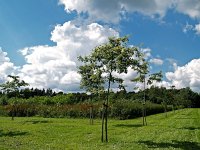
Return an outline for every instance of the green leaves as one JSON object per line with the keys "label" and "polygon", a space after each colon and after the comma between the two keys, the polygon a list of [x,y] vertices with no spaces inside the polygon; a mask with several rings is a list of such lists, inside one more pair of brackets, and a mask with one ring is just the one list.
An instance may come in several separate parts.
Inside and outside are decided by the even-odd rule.
{"label": "green leaves", "polygon": [[162,76],[162,71],[161,71],[157,73],[155,73],[150,75],[148,80],[147,83],[148,85],[149,83],[149,85],[153,83],[154,82],[152,81],[161,82],[163,75]]}
{"label": "green leaves", "polygon": [[79,71],[77,71],[81,74],[82,78],[81,83],[81,88],[85,88],[87,92],[97,93],[97,90],[101,90],[103,88],[101,84],[105,83],[104,82],[101,77],[102,73],[103,72],[99,69],[95,69],[95,68],[94,64],[87,64],[83,66],[81,66],[79,67]]}
{"label": "green leaves", "polygon": [[123,37],[119,37],[119,38],[114,37],[110,37],[108,42],[99,46],[95,47],[92,51],[90,55],[83,57],[79,56],[78,59],[79,61],[83,62],[83,65],[79,67],[79,73],[81,74],[82,78],[81,83],[81,87],[86,89],[86,90],[91,92],[94,89],[104,89],[104,85],[106,82],[110,84],[111,83],[118,83],[120,88],[124,89],[123,83],[123,79],[119,77],[114,77],[113,72],[121,74],[122,73],[127,73],[128,71],[128,67],[134,68],[138,68],[140,64],[139,63],[141,55],[137,47],[133,47],[127,46],[128,39],[127,35]]}
{"label": "green leaves", "polygon": [[19,88],[23,86],[28,86],[29,84],[22,80],[23,81],[20,81],[19,76],[16,76],[8,75],[9,78],[11,78],[11,81],[7,81],[6,83],[0,85],[1,90],[2,90],[7,93],[14,92],[14,91],[18,91]]}
{"label": "green leaves", "polygon": [[[148,62],[144,59],[144,54],[142,53],[137,53],[139,60],[139,61],[134,63],[137,64],[133,66],[135,67],[131,68],[135,70],[138,72],[138,76],[130,81],[134,82],[139,82],[144,83],[145,81],[146,76],[149,72],[149,66]],[[162,71],[159,71],[161,72],[150,74],[147,78],[147,85],[150,85],[154,82],[152,81],[161,82],[163,75],[162,76]]]}

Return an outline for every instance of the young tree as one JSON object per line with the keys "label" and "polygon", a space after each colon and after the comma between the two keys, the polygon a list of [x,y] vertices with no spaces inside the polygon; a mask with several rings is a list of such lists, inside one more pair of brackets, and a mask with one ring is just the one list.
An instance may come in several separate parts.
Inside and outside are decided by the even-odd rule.
{"label": "young tree", "polygon": [[144,88],[143,92],[144,90],[144,96],[142,105],[143,107],[142,106],[142,111],[143,125],[147,125],[146,114],[146,94],[145,92],[146,88],[146,84],[149,85],[153,84],[154,81],[160,82],[162,78],[162,74],[161,70],[159,73],[150,74],[147,78],[147,74],[149,73],[149,67],[148,69],[149,65],[148,62],[145,60],[143,52],[142,54],[141,52],[138,58],[139,58],[139,63],[135,66],[134,71],[135,69],[138,73],[138,75],[135,79],[131,80],[134,82],[138,82],[143,83]]}
{"label": "young tree", "polygon": [[[107,95],[106,99],[103,104],[102,119],[102,139],[101,137],[102,143],[104,140],[104,126],[105,128],[105,141],[108,142],[107,123],[108,117],[109,95],[111,87],[111,85],[115,83],[118,84],[120,89],[124,87],[123,84],[123,79],[119,77],[114,76],[113,74],[114,72],[119,74],[128,72],[128,67],[132,67],[134,69],[137,64],[138,64],[138,60],[140,55],[140,53],[137,47],[130,47],[127,45],[128,39],[127,35],[126,37],[114,38],[116,37],[109,38],[108,42],[97,47],[93,49],[90,55],[83,57],[79,57],[79,61],[80,60],[85,63],[84,64],[81,69],[82,70],[86,69],[87,71],[82,72],[82,77],[81,84],[85,85],[89,89],[93,89],[95,85],[104,89],[105,86],[107,86]],[[98,89],[97,87],[94,89]]]}
{"label": "young tree", "polygon": [[[16,76],[8,75],[9,78],[11,78],[11,80],[6,82],[6,83],[0,85],[1,90],[7,95],[11,93],[15,93],[14,94],[16,98],[18,96],[20,87],[25,86],[26,86],[30,85],[23,80],[20,81],[19,76]],[[15,105],[13,103],[12,109],[12,113],[11,111],[12,115],[12,120],[14,120],[14,113]]]}
{"label": "young tree", "polygon": [[148,67],[148,63],[145,59],[144,56],[145,55],[141,53],[141,55],[139,55],[139,62],[135,67],[134,69],[138,72],[138,76],[131,81],[136,82],[138,82],[143,83],[144,89],[144,96],[142,105],[143,107],[142,106],[142,111],[143,125],[147,125],[146,116],[146,107],[145,109],[146,105],[145,107],[146,101],[146,95],[145,91],[146,87],[146,76],[148,73],[149,72]]}
{"label": "young tree", "polygon": [[[90,101],[92,104],[92,95],[96,95],[99,94],[100,91],[103,90],[103,85],[102,85],[104,82],[101,77],[102,73],[100,69],[96,68],[98,69],[93,68],[95,67],[95,64],[91,62],[88,62],[87,56],[86,58],[84,58],[80,56],[78,59],[84,63],[84,65],[79,67],[79,71],[78,71],[82,78],[81,79],[80,87],[85,89],[87,90],[85,91],[90,93]],[[90,124],[93,124],[93,106],[91,103],[90,110]]]}

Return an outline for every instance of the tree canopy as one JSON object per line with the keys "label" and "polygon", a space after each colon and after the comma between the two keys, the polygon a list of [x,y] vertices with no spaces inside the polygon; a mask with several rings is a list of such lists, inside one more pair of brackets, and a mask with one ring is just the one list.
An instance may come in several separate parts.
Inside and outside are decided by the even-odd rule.
{"label": "tree canopy", "polygon": [[1,90],[6,93],[8,94],[9,93],[18,91],[20,87],[25,86],[26,86],[30,85],[23,80],[21,80],[20,81],[19,76],[8,75],[8,77],[12,80],[5,82],[6,83],[0,85]]}
{"label": "tree canopy", "polygon": [[123,80],[120,76],[117,77],[113,75],[114,72],[119,74],[128,72],[128,67],[130,67],[135,70],[136,66],[139,66],[139,61],[142,57],[143,56],[137,47],[130,46],[126,43],[128,43],[128,38],[129,37],[126,36],[122,37],[118,37],[120,38],[112,37],[108,39],[110,40],[106,43],[96,47],[91,51],[90,55],[84,57],[80,56],[78,59],[83,62],[83,65],[79,67],[79,73],[80,73],[82,77],[81,82],[81,87],[82,87],[91,92],[95,89],[104,89],[106,82],[108,85],[108,89],[110,89],[111,82],[112,83],[116,83],[118,84],[120,89],[124,89]]}

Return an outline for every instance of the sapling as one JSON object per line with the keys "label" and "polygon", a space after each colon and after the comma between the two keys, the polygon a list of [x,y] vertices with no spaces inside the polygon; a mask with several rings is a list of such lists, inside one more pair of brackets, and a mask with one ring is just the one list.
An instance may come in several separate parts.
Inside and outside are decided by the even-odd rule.
{"label": "sapling", "polygon": [[[114,72],[119,74],[128,72],[128,67],[130,67],[135,68],[135,65],[139,64],[138,63],[138,59],[139,51],[137,47],[129,46],[127,45],[128,39],[128,36],[122,37],[117,38],[113,37],[109,38],[109,41],[106,43],[96,47],[91,51],[90,55],[83,57],[79,57],[79,61],[80,59],[84,64],[81,68],[89,67],[89,71],[85,73],[84,72],[82,76],[83,78],[81,84],[85,83],[83,85],[89,89],[92,87],[93,90],[93,82],[97,83],[98,87],[101,87],[105,92],[105,86],[107,86],[106,94],[107,93],[106,99],[103,103],[102,116],[102,133],[101,137],[102,143],[104,140],[104,130],[105,132],[105,141],[108,142],[108,118],[109,96],[111,88],[111,87],[114,83],[119,85],[119,89],[120,88],[124,87],[122,78],[114,76]],[[86,81],[88,78],[89,77],[89,81]],[[99,88],[94,88],[97,89]]]}
{"label": "sapling", "polygon": [[[11,93],[14,93],[15,95],[15,97],[16,99],[19,93],[19,89],[24,86],[26,86],[30,85],[23,80],[21,80],[20,81],[19,76],[8,75],[8,78],[12,79],[11,80],[6,82],[6,83],[0,85],[1,90],[7,95]],[[10,106],[12,106],[11,109],[12,120],[14,120],[14,115],[16,114],[14,114],[16,110],[15,109],[15,102]]]}

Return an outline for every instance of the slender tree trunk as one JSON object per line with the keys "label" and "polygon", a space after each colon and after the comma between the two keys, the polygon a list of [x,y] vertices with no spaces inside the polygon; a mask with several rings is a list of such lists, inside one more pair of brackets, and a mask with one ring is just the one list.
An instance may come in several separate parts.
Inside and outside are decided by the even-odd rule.
{"label": "slender tree trunk", "polygon": [[174,104],[172,105],[173,111],[174,114],[175,112]]}
{"label": "slender tree trunk", "polygon": [[144,111],[145,110],[144,112],[145,114],[144,113],[145,117],[145,125],[147,125],[146,115],[146,103],[144,107],[145,107]]}
{"label": "slender tree trunk", "polygon": [[90,99],[90,125],[93,125],[93,108],[92,99],[92,95],[89,96],[91,96]]}
{"label": "slender tree trunk", "polygon": [[91,115],[92,119],[92,126],[94,123],[94,115],[93,106],[93,104],[91,108],[92,112],[92,117]]}
{"label": "slender tree trunk", "polygon": [[146,87],[145,76],[144,77],[144,96],[143,109],[143,114],[142,112],[143,116],[143,126],[146,125],[147,125],[146,114],[146,95],[145,91]]}
{"label": "slender tree trunk", "polygon": [[167,105],[165,103],[165,116],[167,119]]}
{"label": "slender tree trunk", "polygon": [[103,133],[104,127],[104,118],[105,120],[105,141],[108,142],[108,107],[109,95],[110,91],[111,77],[111,72],[110,75],[108,86],[107,95],[106,102],[102,105],[105,105],[103,107],[104,109],[102,110],[105,110],[105,113],[102,114],[102,143],[104,141],[104,137]]}
{"label": "slender tree trunk", "polygon": [[12,111],[12,116],[11,120],[14,120],[14,111]]}
{"label": "slender tree trunk", "polygon": [[143,124],[144,127],[145,123],[144,116],[145,118],[144,109],[144,102],[142,105],[142,114]]}
{"label": "slender tree trunk", "polygon": [[104,106],[103,104],[102,115],[102,131],[101,140],[103,143],[104,139],[104,116],[105,118],[104,110]]}
{"label": "slender tree trunk", "polygon": [[108,126],[107,128],[108,121],[107,123],[108,117],[108,107],[106,105],[105,112],[106,116],[105,117],[105,137],[106,135],[105,139],[107,143],[108,141]]}
{"label": "slender tree trunk", "polygon": [[143,126],[147,125],[146,112],[146,106],[143,102],[142,112],[143,124]]}
{"label": "slender tree trunk", "polygon": [[13,104],[11,109],[11,113],[12,117],[11,120],[14,120],[15,106],[15,104]]}
{"label": "slender tree trunk", "polygon": [[[108,141],[108,124],[107,126],[108,122],[108,106],[109,96],[111,84],[112,76],[113,67],[112,66],[113,54],[112,52],[111,66],[111,68],[109,74],[109,79],[108,83],[107,96],[105,106],[105,117],[102,119],[105,119],[105,139],[107,143]],[[103,121],[102,123],[102,131],[103,129]],[[102,132],[103,134],[103,131]]]}
{"label": "slender tree trunk", "polygon": [[111,76],[112,68],[109,76],[108,90],[107,93],[106,108],[106,111],[105,115],[106,113],[105,120],[105,130],[106,138],[106,142],[108,142],[108,124],[107,126],[108,122],[108,106],[109,96],[110,90],[111,80],[112,74]]}
{"label": "slender tree trunk", "polygon": [[90,107],[90,125],[94,124],[93,123],[92,112],[92,104]]}

